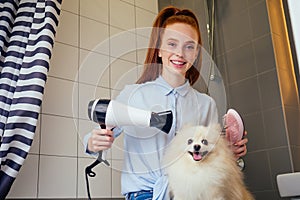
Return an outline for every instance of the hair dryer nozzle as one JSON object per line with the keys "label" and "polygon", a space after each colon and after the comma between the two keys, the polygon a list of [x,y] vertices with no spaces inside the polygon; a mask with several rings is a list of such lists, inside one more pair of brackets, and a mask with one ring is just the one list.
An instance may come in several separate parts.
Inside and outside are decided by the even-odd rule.
{"label": "hair dryer nozzle", "polygon": [[170,111],[165,111],[156,113],[152,112],[151,114],[150,123],[150,127],[155,127],[161,130],[166,133],[170,133],[169,132],[172,126],[173,120],[173,116],[172,111],[168,110]]}
{"label": "hair dryer nozzle", "polygon": [[88,115],[89,119],[95,122],[100,124],[101,125],[105,125],[105,120],[106,116],[107,108],[110,102],[110,100],[108,99],[97,99],[89,102],[88,107]]}

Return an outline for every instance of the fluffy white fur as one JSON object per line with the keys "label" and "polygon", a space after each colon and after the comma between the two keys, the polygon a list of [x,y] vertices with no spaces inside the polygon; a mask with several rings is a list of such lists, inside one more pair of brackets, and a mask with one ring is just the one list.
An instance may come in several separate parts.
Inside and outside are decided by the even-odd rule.
{"label": "fluffy white fur", "polygon": [[253,197],[245,187],[242,173],[238,167],[232,151],[229,146],[227,140],[222,136],[220,136],[221,130],[220,125],[213,125],[209,127],[197,126],[184,127],[172,141],[165,152],[163,165],[166,169],[169,181],[169,191],[174,200],[250,200],[254,199]]}

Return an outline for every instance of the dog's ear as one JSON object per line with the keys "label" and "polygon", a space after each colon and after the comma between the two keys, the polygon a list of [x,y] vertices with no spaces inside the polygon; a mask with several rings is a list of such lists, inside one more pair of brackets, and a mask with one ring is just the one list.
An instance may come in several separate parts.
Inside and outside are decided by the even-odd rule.
{"label": "dog's ear", "polygon": [[218,124],[210,124],[208,127],[208,131],[207,138],[210,142],[215,143],[216,143],[219,138],[221,134],[221,128],[220,124],[216,123]]}
{"label": "dog's ear", "polygon": [[187,129],[194,126],[193,125],[192,123],[187,123],[183,124],[184,125],[180,128],[183,129]]}
{"label": "dog's ear", "polygon": [[180,128],[181,129],[176,132],[177,137],[178,135],[182,135],[182,133],[183,131],[186,135],[188,131],[189,132],[195,127],[190,123],[185,123],[187,124],[182,124],[184,125]]}
{"label": "dog's ear", "polygon": [[219,132],[221,134],[222,129],[220,124],[218,123],[214,123],[216,124],[211,124],[210,127],[214,129],[214,130]]}

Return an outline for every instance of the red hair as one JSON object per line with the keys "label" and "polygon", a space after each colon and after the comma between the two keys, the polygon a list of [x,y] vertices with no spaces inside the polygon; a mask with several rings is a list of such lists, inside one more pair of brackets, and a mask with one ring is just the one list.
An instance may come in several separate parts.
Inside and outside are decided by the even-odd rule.
{"label": "red hair", "polygon": [[[169,25],[176,23],[182,23],[187,24],[194,28],[198,35],[198,43],[201,48],[202,44],[201,37],[198,21],[196,17],[193,12],[187,9],[181,9],[171,6],[169,6],[160,11],[156,18],[154,22],[149,43],[149,46],[144,64],[144,68],[143,72],[141,76],[136,83],[144,83],[148,81],[152,81],[156,79],[161,73],[162,69],[162,61],[159,56],[159,52],[162,34],[164,29]],[[186,77],[189,81],[192,86],[197,80],[199,76],[199,71],[196,69],[200,69],[201,63],[201,50],[200,47],[197,58],[190,69],[186,73]]]}

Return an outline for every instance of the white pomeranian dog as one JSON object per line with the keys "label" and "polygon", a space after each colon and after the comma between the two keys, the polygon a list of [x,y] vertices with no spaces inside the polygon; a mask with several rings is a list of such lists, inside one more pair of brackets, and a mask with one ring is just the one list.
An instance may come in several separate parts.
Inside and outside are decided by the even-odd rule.
{"label": "white pomeranian dog", "polygon": [[242,173],[237,165],[236,159],[233,154],[228,142],[225,137],[221,135],[221,129],[219,124],[218,124],[207,127],[201,126],[193,126],[185,127],[180,131],[179,131],[166,150],[163,161],[163,166],[165,167],[169,182],[169,193],[173,200],[254,200],[254,198],[245,186]]}

